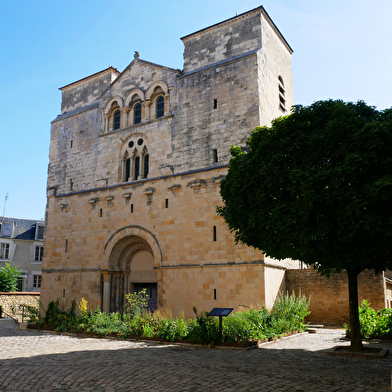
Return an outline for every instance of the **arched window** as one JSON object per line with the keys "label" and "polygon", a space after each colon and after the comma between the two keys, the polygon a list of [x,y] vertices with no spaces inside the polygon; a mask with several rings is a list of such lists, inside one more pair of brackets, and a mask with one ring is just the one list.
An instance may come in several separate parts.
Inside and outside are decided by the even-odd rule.
{"label": "arched window", "polygon": [[131,174],[130,168],[131,170],[131,162],[130,158],[127,158],[125,161],[125,179],[124,179],[126,182],[130,180],[129,179]]}
{"label": "arched window", "polygon": [[136,134],[129,140],[125,143],[123,150],[120,179],[124,182],[133,181],[138,181],[136,180],[147,178],[149,174],[150,169],[149,152],[144,137],[140,134]]}
{"label": "arched window", "polygon": [[134,106],[134,124],[139,124],[141,123],[142,115],[142,105],[139,103]]}
{"label": "arched window", "polygon": [[143,178],[147,178],[149,171],[149,154],[145,154],[147,155],[144,155],[144,169]]}
{"label": "arched window", "polygon": [[139,176],[140,172],[140,157],[138,156],[136,156],[135,161],[135,180],[137,180]]}
{"label": "arched window", "polygon": [[163,96],[159,96],[156,100],[156,118],[159,118],[164,116],[164,98]]}
{"label": "arched window", "polygon": [[121,114],[120,110],[115,110],[115,112],[113,114],[113,130],[115,130],[120,129],[121,119]]}

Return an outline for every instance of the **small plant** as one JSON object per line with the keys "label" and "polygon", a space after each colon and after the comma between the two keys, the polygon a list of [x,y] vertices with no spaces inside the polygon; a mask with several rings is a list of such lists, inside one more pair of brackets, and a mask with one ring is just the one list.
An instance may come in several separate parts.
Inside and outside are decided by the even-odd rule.
{"label": "small plant", "polygon": [[87,316],[90,312],[90,305],[89,307],[88,302],[83,296],[80,301],[78,306],[79,310],[79,311],[82,316],[83,317]]}
{"label": "small plant", "polygon": [[144,316],[147,312],[148,306],[148,301],[149,297],[147,293],[145,288],[140,291],[141,292],[135,293],[137,292],[126,294],[126,297],[125,295],[127,302],[126,307],[126,311],[132,315],[132,317]]}

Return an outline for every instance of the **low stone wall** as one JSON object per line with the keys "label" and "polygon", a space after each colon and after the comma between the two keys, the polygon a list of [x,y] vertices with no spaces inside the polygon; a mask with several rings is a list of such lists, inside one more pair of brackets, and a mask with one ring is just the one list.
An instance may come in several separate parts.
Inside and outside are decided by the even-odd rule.
{"label": "low stone wall", "polygon": [[[332,274],[329,278],[321,275],[314,269],[296,269],[292,270],[286,270],[286,288],[290,293],[294,290],[297,295],[300,291],[308,297],[311,296],[310,309],[311,313],[306,320],[312,324],[322,324],[330,326],[342,326],[343,323],[349,323],[349,317],[348,280],[346,271],[336,274]],[[365,298],[370,304],[370,306],[376,310],[386,307],[384,288],[384,277],[382,273],[377,275],[372,271],[367,270],[361,273],[358,278],[358,295],[360,304]]]}
{"label": "low stone wall", "polygon": [[39,306],[40,293],[32,292],[0,292],[0,305],[3,311],[14,318],[18,319],[19,322],[22,322],[22,316],[21,305],[32,306],[38,308]]}

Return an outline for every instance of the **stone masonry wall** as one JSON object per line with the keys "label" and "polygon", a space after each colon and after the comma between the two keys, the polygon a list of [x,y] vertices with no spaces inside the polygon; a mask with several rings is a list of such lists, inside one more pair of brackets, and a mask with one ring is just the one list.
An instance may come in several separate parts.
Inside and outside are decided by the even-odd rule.
{"label": "stone masonry wall", "polygon": [[238,56],[251,51],[259,49],[262,45],[261,38],[261,31],[260,12],[256,10],[253,14],[249,13],[238,18],[200,31],[182,38],[185,46],[184,51],[184,71],[189,72]]}
{"label": "stone masonry wall", "polygon": [[[330,278],[323,276],[313,269],[295,269],[286,271],[286,287],[290,294],[294,290],[297,295],[300,291],[308,297],[311,295],[310,309],[311,313],[307,319],[311,324],[338,325],[349,322],[348,281],[346,271],[339,274],[331,274]],[[358,278],[359,303],[366,299],[372,308],[378,310],[385,307],[384,284],[384,278],[382,274],[376,275],[371,271],[368,270],[361,273]]]}
{"label": "stone masonry wall", "polygon": [[6,292],[0,292],[0,305],[3,311],[14,318],[17,318],[21,323],[22,319],[22,312],[20,306],[22,305],[38,307],[39,305],[40,293],[26,292],[14,292],[10,293]]}

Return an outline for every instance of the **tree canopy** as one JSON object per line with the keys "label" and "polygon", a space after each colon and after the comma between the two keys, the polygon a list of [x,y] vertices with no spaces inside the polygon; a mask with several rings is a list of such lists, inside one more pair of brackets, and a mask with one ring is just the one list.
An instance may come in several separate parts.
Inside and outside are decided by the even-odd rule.
{"label": "tree canopy", "polygon": [[362,102],[348,103],[339,100],[318,101],[307,107],[295,105],[291,114],[273,121],[271,127],[258,127],[252,133],[245,148],[233,146],[231,150],[232,157],[227,176],[221,183],[222,206],[218,208],[218,214],[224,218],[237,241],[263,250],[266,255],[278,259],[290,258],[300,260],[325,272],[345,269],[355,277],[366,268],[379,272],[392,267],[392,109],[378,111]]}

